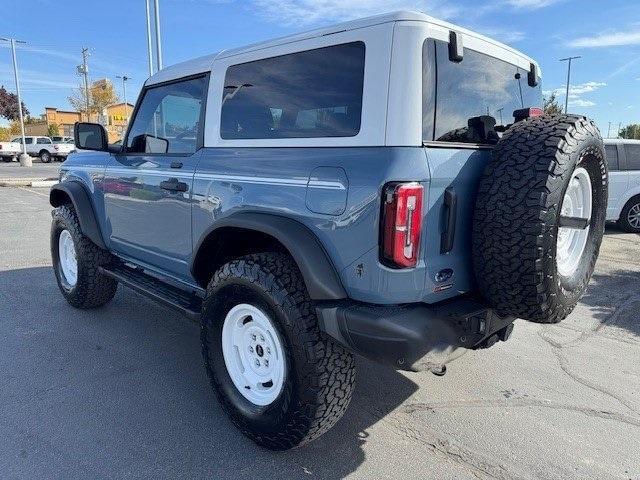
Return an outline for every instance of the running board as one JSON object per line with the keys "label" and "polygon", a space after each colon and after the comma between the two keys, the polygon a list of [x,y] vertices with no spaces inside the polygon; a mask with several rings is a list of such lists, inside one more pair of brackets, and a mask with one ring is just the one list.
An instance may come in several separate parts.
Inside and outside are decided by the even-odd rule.
{"label": "running board", "polygon": [[141,269],[133,268],[123,264],[113,264],[111,265],[103,266],[99,268],[100,272],[105,275],[114,279],[123,285],[161,304],[178,311],[193,320],[199,320],[202,306],[202,300],[194,293],[190,293],[166,283],[153,276],[147,274]]}

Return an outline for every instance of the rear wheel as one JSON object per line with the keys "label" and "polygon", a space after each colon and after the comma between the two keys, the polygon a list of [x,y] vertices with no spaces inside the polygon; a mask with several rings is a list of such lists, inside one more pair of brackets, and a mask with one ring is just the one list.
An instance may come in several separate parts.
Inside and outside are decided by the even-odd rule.
{"label": "rear wheel", "polygon": [[638,195],[629,200],[622,210],[620,217],[617,224],[624,230],[631,233],[640,233],[640,195]]}
{"label": "rear wheel", "polygon": [[513,316],[541,323],[555,323],[565,318],[573,309],[585,290],[593,271],[604,231],[607,203],[607,171],[601,137],[594,123],[582,117],[561,115],[532,118],[513,125],[503,136],[493,151],[480,182],[473,222],[473,247],[476,278],[480,291],[499,314]]}
{"label": "rear wheel", "polygon": [[311,441],[330,429],[343,415],[351,399],[355,377],[354,359],[352,355],[321,332],[310,300],[296,264],[285,254],[265,253],[246,256],[227,263],[216,272],[209,285],[203,307],[201,338],[205,366],[220,403],[233,422],[244,434],[263,447],[276,450],[285,450]]}
{"label": "rear wheel", "polygon": [[43,150],[39,152],[39,157],[42,163],[47,163],[51,162],[52,157],[50,153],[46,150]]}

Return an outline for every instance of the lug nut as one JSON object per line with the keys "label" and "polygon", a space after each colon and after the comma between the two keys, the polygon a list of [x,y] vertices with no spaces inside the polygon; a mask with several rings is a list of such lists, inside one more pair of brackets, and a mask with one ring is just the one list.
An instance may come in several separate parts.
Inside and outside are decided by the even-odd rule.
{"label": "lug nut", "polygon": [[263,335],[260,335],[260,339],[263,343],[265,340],[265,339]]}
{"label": "lug nut", "polygon": [[267,346],[266,351],[267,355],[270,355],[270,348],[268,347]]}
{"label": "lug nut", "polygon": [[254,350],[252,346],[249,346],[248,349],[250,353],[253,353]]}
{"label": "lug nut", "polygon": [[268,359],[265,359],[264,361],[265,367],[268,367],[269,366],[269,362]]}
{"label": "lug nut", "polygon": [[260,362],[257,358],[256,361],[256,366],[260,367],[258,366],[260,366]]}
{"label": "lug nut", "polygon": [[256,341],[254,340],[256,340],[256,335],[254,334],[252,334],[252,340]]}

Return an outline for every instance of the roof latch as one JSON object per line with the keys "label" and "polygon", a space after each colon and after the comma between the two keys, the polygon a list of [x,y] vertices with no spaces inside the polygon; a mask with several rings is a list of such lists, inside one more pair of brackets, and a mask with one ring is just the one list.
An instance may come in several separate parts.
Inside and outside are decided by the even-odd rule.
{"label": "roof latch", "polygon": [[459,33],[454,31],[449,31],[449,60],[453,62],[461,62],[463,59],[463,46],[462,37]]}
{"label": "roof latch", "polygon": [[537,66],[533,63],[530,63],[530,69],[528,73],[528,85],[532,87],[536,87],[538,84],[538,70]]}

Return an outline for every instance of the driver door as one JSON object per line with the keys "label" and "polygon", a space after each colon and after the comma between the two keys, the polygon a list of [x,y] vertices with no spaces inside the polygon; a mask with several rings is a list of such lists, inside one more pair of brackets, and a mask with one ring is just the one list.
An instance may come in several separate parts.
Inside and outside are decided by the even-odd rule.
{"label": "driver door", "polygon": [[200,75],[151,86],[145,88],[137,107],[121,154],[113,155],[106,169],[103,185],[107,228],[112,249],[124,256],[184,279],[189,277],[188,266],[192,250],[191,227],[191,191],[195,169],[203,142],[203,119],[208,80],[208,75]]}

